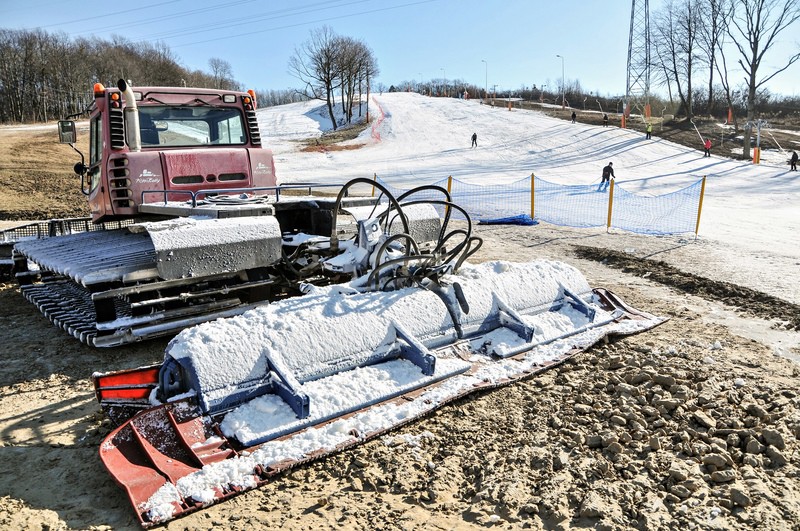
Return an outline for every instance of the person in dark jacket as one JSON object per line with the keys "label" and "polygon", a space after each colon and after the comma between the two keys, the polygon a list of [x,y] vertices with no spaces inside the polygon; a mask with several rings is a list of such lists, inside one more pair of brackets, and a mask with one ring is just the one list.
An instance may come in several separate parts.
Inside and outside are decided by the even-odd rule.
{"label": "person in dark jacket", "polygon": [[602,177],[600,185],[597,191],[602,191],[608,188],[610,184],[610,179],[615,177],[613,167],[613,163],[609,161],[609,164],[603,168],[602,173]]}
{"label": "person in dark jacket", "polygon": [[477,133],[473,133],[472,138],[471,136],[472,143],[471,147],[477,147]]}
{"label": "person in dark jacket", "polygon": [[609,115],[605,114],[603,116],[603,126],[606,127],[608,126],[608,120],[609,122],[608,116]]}
{"label": "person in dark jacket", "polygon": [[797,171],[797,169],[798,155],[796,151],[793,151],[790,161],[790,171]]}
{"label": "person in dark jacket", "polygon": [[572,111],[571,118],[572,123],[576,123],[576,113]]}

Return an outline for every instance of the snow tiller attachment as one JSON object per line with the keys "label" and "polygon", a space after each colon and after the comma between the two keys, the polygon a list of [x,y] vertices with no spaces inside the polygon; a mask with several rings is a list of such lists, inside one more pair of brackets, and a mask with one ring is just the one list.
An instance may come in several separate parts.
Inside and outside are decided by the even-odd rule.
{"label": "snow tiller attachment", "polygon": [[[257,307],[239,316],[208,322],[183,331],[170,342],[161,365],[94,376],[99,403],[118,426],[102,443],[99,456],[111,474],[125,490],[143,527],[153,526],[263,484],[281,471],[357,444],[421,417],[449,402],[482,389],[498,387],[544,370],[610,336],[636,333],[660,324],[663,319],[630,308],[606,290],[591,289],[579,271],[563,263],[544,260],[527,263],[491,262],[474,266],[463,262],[480,244],[469,227],[448,231],[448,214],[457,208],[440,188],[443,199],[426,202],[446,209],[437,240],[425,249],[412,234],[403,213],[424,201],[412,201],[414,193],[391,200],[381,214],[364,217],[354,237],[341,242],[333,235],[328,247],[349,249],[348,260],[336,253],[327,266],[353,271],[351,283],[309,288],[305,295]],[[392,232],[393,222],[401,222],[404,230]]]}

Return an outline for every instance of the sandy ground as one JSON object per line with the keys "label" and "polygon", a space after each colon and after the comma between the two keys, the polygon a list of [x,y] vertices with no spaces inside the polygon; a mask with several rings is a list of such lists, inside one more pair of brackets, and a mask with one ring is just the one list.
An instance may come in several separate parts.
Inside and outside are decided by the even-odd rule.
{"label": "sandy ground", "polygon": [[[532,227],[478,226],[486,244],[473,261],[550,258],[567,261],[582,270],[593,286],[607,287],[635,306],[670,319],[653,331],[593,348],[560,367],[528,381],[462,400],[387,436],[279,476],[265,487],[166,524],[166,529],[419,529],[676,529],[800,529],[800,400],[797,382],[800,353],[800,290],[795,273],[800,265],[783,256],[746,254],[741,249],[694,237],[657,237],[540,225]],[[111,427],[94,401],[90,374],[160,362],[166,340],[109,351],[87,348],[54,327],[26,302],[12,283],[0,283],[0,529],[138,529],[138,523],[124,493],[104,471],[97,449]],[[76,157],[68,146],[53,145],[51,125],[35,131],[0,128],[0,230],[19,220],[86,215],[85,205],[70,169]]]}
{"label": "sandy ground", "polygon": [[[279,476],[267,486],[166,524],[165,529],[509,529],[676,529],[800,529],[800,396],[796,322],[800,295],[784,274],[793,265],[764,258],[765,274],[741,272],[741,255],[710,242],[676,237],[657,237],[543,226],[478,226],[486,244],[473,261],[555,258],[578,266],[593,286],[607,287],[635,306],[670,319],[652,331],[593,348],[564,365],[528,381],[462,400],[384,437]],[[166,340],[111,351],[86,348],[51,326],[11,283],[0,284],[0,500],[0,529],[138,529],[124,493],[103,469],[96,451],[110,427],[95,402],[90,377],[93,371],[121,369],[160,361]],[[695,274],[704,278],[687,292],[681,281]],[[663,272],[671,266],[679,272],[677,281]],[[737,295],[736,285],[757,289]],[[729,281],[720,294],[715,281]]]}

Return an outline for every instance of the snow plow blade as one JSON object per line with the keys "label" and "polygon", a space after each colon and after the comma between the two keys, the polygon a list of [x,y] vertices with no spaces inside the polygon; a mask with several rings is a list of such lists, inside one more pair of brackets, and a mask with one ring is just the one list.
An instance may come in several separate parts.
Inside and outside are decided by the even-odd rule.
{"label": "snow plow blade", "polygon": [[553,367],[610,335],[634,334],[661,324],[664,319],[631,308],[608,291],[590,288],[580,272],[561,262],[537,261],[523,264],[492,262],[475,266],[463,265],[458,274],[444,275],[438,283],[386,292],[360,292],[345,284],[313,289],[310,293],[182,331],[169,345],[161,368],[151,367],[94,376],[99,401],[112,418],[121,423],[102,443],[99,456],[110,473],[125,490],[142,526],[149,528],[260,485],[282,471],[366,441],[426,415],[445,404],[480,390],[503,386]]}

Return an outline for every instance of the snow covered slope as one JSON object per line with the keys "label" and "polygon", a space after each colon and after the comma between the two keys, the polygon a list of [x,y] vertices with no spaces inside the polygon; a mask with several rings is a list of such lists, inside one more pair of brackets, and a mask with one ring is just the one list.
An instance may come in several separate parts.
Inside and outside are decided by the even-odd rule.
{"label": "snow covered slope", "polygon": [[[794,275],[800,275],[800,173],[788,171],[785,153],[764,153],[760,165],[717,156],[703,157],[702,152],[659,139],[657,127],[650,141],[636,131],[571,123],[546,116],[538,112],[481,105],[478,101],[426,97],[412,93],[387,93],[371,97],[370,114],[374,125],[350,143],[364,143],[360,149],[314,153],[299,153],[297,139],[317,136],[330,128],[322,102],[314,101],[261,109],[258,116],[265,145],[276,153],[276,171],[281,182],[304,181],[343,182],[353,177],[370,177],[374,174],[396,186],[406,188],[439,180],[450,175],[465,182],[493,184],[517,181],[533,173],[539,178],[562,184],[589,184],[599,182],[602,167],[613,160],[617,185],[637,194],[656,195],[672,192],[708,176],[699,236],[724,242],[753,254],[777,254],[799,266]],[[472,133],[478,134],[478,148],[470,148]]]}

